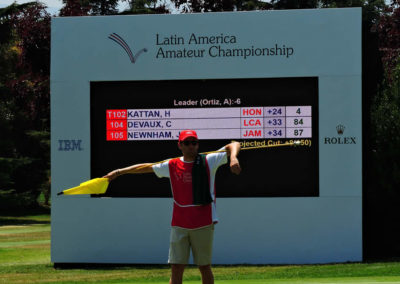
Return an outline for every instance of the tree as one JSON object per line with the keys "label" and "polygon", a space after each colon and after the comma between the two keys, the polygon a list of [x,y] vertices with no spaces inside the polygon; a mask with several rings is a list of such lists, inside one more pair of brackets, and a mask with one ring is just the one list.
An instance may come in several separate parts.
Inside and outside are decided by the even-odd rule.
{"label": "tree", "polygon": [[379,50],[381,54],[381,61],[384,68],[384,75],[371,107],[371,141],[371,156],[371,164],[375,166],[369,168],[369,187],[367,187],[367,196],[365,204],[366,211],[369,221],[365,226],[367,233],[366,243],[370,244],[367,251],[367,256],[379,257],[398,256],[400,252],[398,241],[400,234],[396,228],[400,220],[398,212],[398,204],[400,200],[400,77],[400,8],[399,1],[393,0],[389,6],[383,10],[380,20],[375,27],[379,37]]}
{"label": "tree", "polygon": [[[46,11],[44,6],[36,2],[21,5],[14,4],[0,10],[0,28],[3,32],[0,41],[0,66],[2,71],[0,75],[0,111],[0,129],[2,136],[0,147],[0,190],[19,192],[28,192],[33,205],[43,183],[48,180],[49,157],[49,89],[50,49],[50,16]],[[2,203],[2,208],[6,207]]]}
{"label": "tree", "polygon": [[117,6],[118,4],[118,0],[63,0],[64,6],[60,11],[60,16],[77,16],[98,15],[114,15],[118,14]]}
{"label": "tree", "polygon": [[63,0],[64,6],[60,11],[60,16],[77,16],[100,15],[106,15],[129,14],[144,14],[165,13],[169,13],[169,12],[165,5],[160,3],[156,0],[123,0],[129,4],[129,8],[124,11],[120,13],[117,8],[118,0]]}
{"label": "tree", "polygon": [[380,50],[382,53],[382,59],[389,82],[390,83],[393,78],[392,73],[397,67],[400,54],[400,0],[392,0],[390,6],[386,8],[377,26],[377,30],[379,34],[380,44]]}
{"label": "tree", "polygon": [[117,10],[118,0],[98,0],[96,1],[90,1],[91,9],[90,14],[93,15],[114,15],[118,14],[118,8]]}
{"label": "tree", "polygon": [[157,0],[124,0],[129,3],[129,8],[119,14],[165,14],[170,13],[170,12],[165,3],[161,2]]}
{"label": "tree", "polygon": [[59,15],[62,16],[84,16],[88,15],[91,8],[90,4],[88,0],[63,0],[63,2],[65,6],[64,7],[60,9],[60,11]]}
{"label": "tree", "polygon": [[322,5],[322,1],[316,0],[307,0],[303,1],[293,0],[272,0],[271,3],[273,5],[273,9],[277,10],[284,9],[307,9],[318,8]]}
{"label": "tree", "polygon": [[239,11],[262,10],[271,9],[272,5],[268,2],[253,0],[222,0],[218,1],[208,0],[190,0],[192,1],[184,0],[170,0],[174,3],[175,7],[183,13],[213,12],[234,11]]}

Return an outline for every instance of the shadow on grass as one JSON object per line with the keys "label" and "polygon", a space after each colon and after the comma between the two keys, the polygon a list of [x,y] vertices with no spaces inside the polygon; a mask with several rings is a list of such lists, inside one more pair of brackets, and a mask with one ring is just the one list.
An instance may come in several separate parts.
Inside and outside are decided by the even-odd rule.
{"label": "shadow on grass", "polygon": [[24,225],[43,224],[50,224],[50,221],[48,220],[43,220],[27,219],[15,217],[1,217],[0,215],[0,228],[1,226],[20,225]]}
{"label": "shadow on grass", "polygon": [[[127,264],[121,263],[53,263],[53,268],[63,270],[74,269],[97,270],[99,269],[104,270],[116,270],[133,269],[131,268],[147,270],[166,269],[170,269],[170,264],[142,264],[138,263],[134,264],[126,263]],[[341,266],[348,265],[354,265],[365,264],[366,266],[370,264],[385,263],[400,263],[400,257],[396,257],[394,258],[388,258],[369,260],[365,260],[361,262],[344,262],[332,263],[310,264],[250,264],[246,263],[240,264],[215,264],[211,266],[214,268],[223,268],[246,267],[273,267],[277,268],[282,267],[300,268],[309,267],[319,267],[317,268],[326,267],[328,268],[337,265]],[[197,265],[190,264],[185,267],[190,268],[197,268]]]}
{"label": "shadow on grass", "polygon": [[[102,263],[54,263],[53,265],[55,269],[60,269],[64,270],[73,269],[98,270],[98,269],[105,270],[116,270],[133,269],[131,268],[147,270],[157,269],[170,269],[170,266],[165,264],[124,264]],[[192,265],[188,265],[189,268]]]}
{"label": "shadow on grass", "polygon": [[50,224],[50,207],[38,206],[33,208],[15,208],[4,210],[0,210],[0,226],[19,225],[47,224]]}

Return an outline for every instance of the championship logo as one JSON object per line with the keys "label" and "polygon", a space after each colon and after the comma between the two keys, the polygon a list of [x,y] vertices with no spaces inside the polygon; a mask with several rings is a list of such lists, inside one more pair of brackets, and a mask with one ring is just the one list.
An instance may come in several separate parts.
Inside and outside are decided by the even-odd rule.
{"label": "championship logo", "polygon": [[129,57],[129,58],[132,64],[136,62],[138,57],[144,52],[148,52],[147,48],[144,48],[140,50],[135,54],[133,54],[133,53],[129,46],[121,36],[120,37],[117,33],[113,33],[109,35],[108,38],[115,42],[123,48]]}

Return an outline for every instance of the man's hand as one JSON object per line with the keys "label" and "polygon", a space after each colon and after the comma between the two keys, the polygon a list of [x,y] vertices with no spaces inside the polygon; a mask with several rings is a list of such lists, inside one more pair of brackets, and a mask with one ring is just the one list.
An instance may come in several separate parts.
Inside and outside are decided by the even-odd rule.
{"label": "man's hand", "polygon": [[239,162],[237,158],[231,158],[230,163],[231,172],[237,175],[239,175],[241,171],[241,168]]}
{"label": "man's hand", "polygon": [[233,141],[231,141],[233,142],[225,146],[225,148],[227,152],[227,154],[230,158],[230,164],[231,172],[237,175],[239,175],[241,171],[241,169],[237,156],[240,150],[240,143]]}
{"label": "man's hand", "polygon": [[112,181],[113,180],[120,175],[120,170],[116,169],[118,170],[115,170],[111,172],[104,176],[102,177],[104,178],[108,178],[109,181]]}

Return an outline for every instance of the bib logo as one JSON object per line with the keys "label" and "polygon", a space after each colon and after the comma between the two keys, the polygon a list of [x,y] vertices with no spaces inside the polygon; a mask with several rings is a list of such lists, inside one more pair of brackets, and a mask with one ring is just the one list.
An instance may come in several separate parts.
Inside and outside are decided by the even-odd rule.
{"label": "bib logo", "polygon": [[339,124],[339,125],[336,126],[336,130],[339,137],[325,137],[324,140],[324,144],[356,144],[356,137],[342,137],[346,128],[344,125]]}
{"label": "bib logo", "polygon": [[109,35],[108,38],[112,40],[122,47],[125,51],[129,57],[130,61],[134,64],[137,60],[137,59],[143,52],[147,52],[148,51],[147,48],[144,48],[140,50],[135,54],[133,54],[133,53],[129,46],[122,37],[115,33],[113,33]]}

